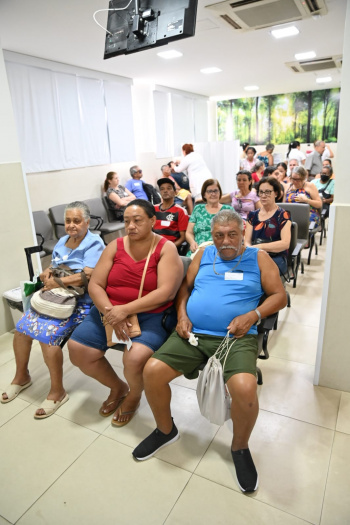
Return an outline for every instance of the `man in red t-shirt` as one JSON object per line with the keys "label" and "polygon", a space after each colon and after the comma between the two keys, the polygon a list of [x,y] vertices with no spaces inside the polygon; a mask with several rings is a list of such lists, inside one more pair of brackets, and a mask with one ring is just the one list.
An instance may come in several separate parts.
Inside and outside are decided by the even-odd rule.
{"label": "man in red t-shirt", "polygon": [[157,181],[162,199],[162,203],[155,206],[156,214],[156,222],[153,231],[171,241],[178,247],[185,241],[185,234],[189,219],[186,211],[174,202],[176,193],[175,182],[169,178],[162,178]]}

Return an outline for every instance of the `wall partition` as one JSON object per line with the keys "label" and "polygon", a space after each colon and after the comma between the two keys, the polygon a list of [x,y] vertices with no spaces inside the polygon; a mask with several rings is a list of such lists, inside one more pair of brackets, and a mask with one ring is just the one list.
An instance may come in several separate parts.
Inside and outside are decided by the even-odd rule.
{"label": "wall partition", "polygon": [[208,141],[208,98],[202,96],[171,89],[161,86],[155,86],[153,94],[156,128],[156,153],[158,158],[172,157],[181,155],[181,148],[182,144],[187,143],[204,142]]}

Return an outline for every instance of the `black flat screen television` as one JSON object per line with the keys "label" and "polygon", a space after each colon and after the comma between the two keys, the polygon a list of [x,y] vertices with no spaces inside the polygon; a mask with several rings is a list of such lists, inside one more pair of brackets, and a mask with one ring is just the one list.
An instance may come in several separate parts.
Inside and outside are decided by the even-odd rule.
{"label": "black flat screen television", "polygon": [[195,35],[196,16],[198,0],[131,0],[110,0],[109,5],[104,60],[122,54],[128,54],[167,44],[173,41],[189,37]]}

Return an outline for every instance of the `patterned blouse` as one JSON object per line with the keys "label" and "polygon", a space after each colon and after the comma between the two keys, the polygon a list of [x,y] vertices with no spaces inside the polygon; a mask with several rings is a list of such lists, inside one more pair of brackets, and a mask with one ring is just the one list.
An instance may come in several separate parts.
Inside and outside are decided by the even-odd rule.
{"label": "patterned blouse", "polygon": [[[286,202],[293,203],[298,202],[295,200],[298,195],[303,194],[309,199],[311,199],[311,198],[310,194],[303,188],[299,189],[292,188],[291,186],[287,189],[286,194]],[[318,209],[310,205],[310,223],[315,221],[315,227],[318,227],[320,224],[320,217]]]}
{"label": "patterned blouse", "polygon": [[119,206],[111,200],[110,201],[109,196],[112,192],[116,194],[121,198],[127,197],[128,195],[124,186],[118,184],[117,188],[108,188],[106,195],[108,197],[108,201],[109,209],[114,212],[115,218],[117,220],[122,220],[125,207]]}
{"label": "patterned blouse", "polygon": [[[247,222],[253,227],[251,243],[255,245],[258,238],[262,242],[273,242],[281,240],[281,231],[287,222],[291,220],[289,212],[278,207],[273,216],[263,221],[260,221],[259,216],[259,210],[249,213],[247,220]],[[282,255],[287,256],[287,250],[278,253],[274,252],[268,252],[271,257]]]}
{"label": "patterned blouse", "polygon": [[[211,220],[215,214],[210,214],[206,209],[205,204],[197,204],[194,208],[188,223],[194,223],[194,228],[193,232],[194,234],[195,242],[199,245],[204,242],[211,241]],[[231,205],[226,205],[222,204],[221,210],[226,209],[232,209]],[[189,256],[192,252],[190,251],[186,254]]]}

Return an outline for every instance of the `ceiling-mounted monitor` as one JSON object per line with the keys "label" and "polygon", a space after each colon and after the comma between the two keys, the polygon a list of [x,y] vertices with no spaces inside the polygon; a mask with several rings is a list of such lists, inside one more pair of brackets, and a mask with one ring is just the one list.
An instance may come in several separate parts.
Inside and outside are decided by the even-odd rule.
{"label": "ceiling-mounted monitor", "polygon": [[173,41],[189,37],[195,35],[196,16],[198,0],[131,0],[110,0],[109,6],[104,59],[110,58],[122,54],[127,54],[167,44]]}

